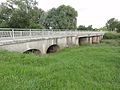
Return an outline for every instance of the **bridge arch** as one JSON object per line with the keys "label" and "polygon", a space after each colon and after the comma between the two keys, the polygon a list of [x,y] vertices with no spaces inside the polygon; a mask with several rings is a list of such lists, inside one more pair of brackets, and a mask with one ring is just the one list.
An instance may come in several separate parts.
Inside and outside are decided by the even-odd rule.
{"label": "bridge arch", "polygon": [[26,50],[26,51],[22,53],[29,54],[41,55],[41,51],[38,49],[28,49],[30,50]]}
{"label": "bridge arch", "polygon": [[47,54],[56,52],[61,48],[56,44],[52,44],[54,45],[49,46],[46,53],[49,53]]}

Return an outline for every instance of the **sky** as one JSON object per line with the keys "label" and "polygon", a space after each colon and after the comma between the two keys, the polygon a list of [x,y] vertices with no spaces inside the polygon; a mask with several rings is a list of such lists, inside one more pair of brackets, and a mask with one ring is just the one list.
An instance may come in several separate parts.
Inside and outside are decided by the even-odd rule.
{"label": "sky", "polygon": [[[77,21],[77,25],[83,25],[87,26],[89,25],[93,25],[94,28],[99,28],[104,26],[108,19],[109,20],[111,18],[115,18],[119,20],[120,20],[120,0],[35,0],[38,1],[38,7],[39,7],[45,11],[47,11],[52,8],[54,7],[57,8],[59,6],[64,4],[65,5],[69,5],[73,7],[78,13]],[[4,0],[0,0],[0,2],[6,1]]]}

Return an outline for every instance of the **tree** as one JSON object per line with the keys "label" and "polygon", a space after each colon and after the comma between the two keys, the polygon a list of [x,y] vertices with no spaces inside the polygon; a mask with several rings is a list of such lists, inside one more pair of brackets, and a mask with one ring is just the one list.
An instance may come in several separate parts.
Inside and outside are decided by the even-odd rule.
{"label": "tree", "polygon": [[12,17],[11,17],[9,22],[8,25],[12,28],[28,28],[30,23],[29,22],[29,17],[26,13],[25,11],[17,10],[16,10],[12,13]]}
{"label": "tree", "polygon": [[[20,28],[43,28],[43,25],[41,25],[40,20],[41,16],[44,11],[43,10],[38,8],[37,5],[37,4],[36,0],[7,0],[7,2],[6,3],[2,3],[0,6],[1,7],[0,12],[0,25],[1,27],[5,27]],[[4,25],[5,24],[7,25]]]}
{"label": "tree", "polygon": [[39,7],[33,7],[28,14],[29,14],[30,18],[29,16],[30,24],[30,26],[28,27],[33,28],[40,28],[40,29],[44,28],[43,23],[44,22],[40,19],[43,17],[44,11],[43,10],[38,8]]}
{"label": "tree", "polygon": [[46,17],[44,23],[45,27],[47,28],[51,27],[55,29],[59,27],[57,21],[58,17],[56,11],[56,10],[57,9],[53,8],[46,13]]}
{"label": "tree", "polygon": [[91,30],[89,31],[94,30],[92,27],[92,25],[89,25],[87,28],[87,30]]}
{"label": "tree", "polygon": [[120,20],[117,24],[116,29],[118,30],[116,30],[119,34],[120,32]]}
{"label": "tree", "polygon": [[11,12],[12,14],[12,7],[8,6],[7,3],[3,3],[1,4],[0,5],[0,27],[9,27],[8,24],[9,21],[11,16],[12,16]]}
{"label": "tree", "polygon": [[110,31],[115,31],[118,23],[118,20],[114,18],[112,18],[108,20],[106,24],[107,29]]}
{"label": "tree", "polygon": [[79,25],[77,29],[78,30],[88,30],[86,29],[88,28],[83,25]]}
{"label": "tree", "polygon": [[79,25],[77,29],[80,30],[87,30],[92,31],[97,29],[93,29],[92,26],[93,25],[90,25],[87,27],[83,25]]}
{"label": "tree", "polygon": [[100,31],[108,31],[107,27],[105,26],[98,29]]}
{"label": "tree", "polygon": [[109,31],[113,31],[120,32],[120,21],[117,20],[119,19],[112,18],[108,20],[106,24],[106,26]]}
{"label": "tree", "polygon": [[77,19],[76,20],[77,15],[77,11],[75,11],[75,9],[69,6],[62,5],[57,8],[53,8],[47,12],[45,12],[41,9],[37,7],[37,3],[36,0],[7,0],[7,2],[0,4],[0,27],[18,28],[47,28],[52,27],[54,29],[76,29]]}
{"label": "tree", "polygon": [[45,22],[46,28],[52,27],[52,28],[56,29],[60,28],[58,29],[76,29],[77,18],[76,20],[76,18],[78,14],[77,15],[77,11],[75,11],[75,9],[69,6],[62,5],[60,6],[56,9],[57,8],[52,8],[52,9],[48,11],[47,16]]}

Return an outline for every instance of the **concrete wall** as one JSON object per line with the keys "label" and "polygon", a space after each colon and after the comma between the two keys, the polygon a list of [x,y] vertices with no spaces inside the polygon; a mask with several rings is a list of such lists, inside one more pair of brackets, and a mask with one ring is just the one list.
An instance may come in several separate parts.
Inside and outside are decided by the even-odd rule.
{"label": "concrete wall", "polygon": [[92,39],[92,43],[95,44],[96,44],[100,42],[100,36],[93,36]]}
{"label": "concrete wall", "polygon": [[92,39],[94,38],[90,37],[79,37],[79,45],[90,44],[92,44]]}
{"label": "concrete wall", "polygon": [[3,49],[11,51],[22,52],[22,53],[28,50],[35,49],[39,50],[41,53],[42,54],[46,54],[47,51],[50,46],[54,45],[58,45],[60,48],[61,49],[67,47],[77,46],[79,45],[86,44],[90,43],[89,44],[95,43],[99,43],[102,38],[102,36],[96,36],[86,37],[72,36],[68,36],[66,37],[62,37],[52,38],[42,39],[34,40],[23,42],[16,41],[18,42],[15,43],[6,45],[2,45],[1,44],[0,49]]}

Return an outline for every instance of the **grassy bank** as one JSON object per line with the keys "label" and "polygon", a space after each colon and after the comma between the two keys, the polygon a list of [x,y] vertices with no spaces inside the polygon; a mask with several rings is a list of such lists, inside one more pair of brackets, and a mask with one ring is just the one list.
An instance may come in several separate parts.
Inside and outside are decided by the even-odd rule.
{"label": "grassy bank", "polygon": [[42,56],[40,57],[38,56],[15,53],[4,51],[0,51],[0,90],[120,90],[120,47],[118,46],[111,45],[107,44],[103,43],[103,44],[88,46],[84,46],[73,48],[68,48],[54,54]]}

